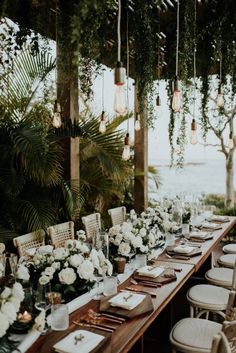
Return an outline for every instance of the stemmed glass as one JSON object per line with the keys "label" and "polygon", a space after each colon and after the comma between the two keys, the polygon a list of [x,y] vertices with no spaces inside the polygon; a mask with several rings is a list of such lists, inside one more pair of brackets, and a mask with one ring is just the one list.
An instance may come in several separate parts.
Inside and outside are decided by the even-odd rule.
{"label": "stemmed glass", "polygon": [[102,295],[102,294],[99,293],[99,283],[103,280],[103,276],[98,274],[96,275],[95,276],[95,285],[96,291],[94,296],[93,299],[97,300],[101,299]]}
{"label": "stemmed glass", "polygon": [[[48,299],[48,293],[52,292],[51,291],[51,287],[50,284],[46,285],[40,285],[40,283],[37,287],[35,294],[35,301],[34,305],[37,310],[41,311],[45,311],[45,315],[50,308],[51,308],[51,304],[49,300]],[[45,326],[44,333],[48,331],[49,327],[46,319],[45,322]]]}

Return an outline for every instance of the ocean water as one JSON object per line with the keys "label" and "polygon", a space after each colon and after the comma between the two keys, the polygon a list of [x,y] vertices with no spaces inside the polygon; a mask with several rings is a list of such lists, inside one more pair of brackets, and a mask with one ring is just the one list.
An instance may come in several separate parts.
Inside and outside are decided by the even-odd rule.
{"label": "ocean water", "polygon": [[[154,184],[150,179],[149,184],[149,197],[156,199],[158,199],[163,196],[167,196],[172,197],[181,193],[182,192],[190,192],[198,194],[209,194],[207,193],[225,194],[225,181],[226,177],[225,162],[223,159],[213,159],[195,162],[186,162],[186,163],[183,169],[169,168],[169,160],[163,160],[150,160],[149,164],[157,166],[161,180],[161,187],[156,191]],[[234,165],[234,185],[236,185],[236,165]]]}

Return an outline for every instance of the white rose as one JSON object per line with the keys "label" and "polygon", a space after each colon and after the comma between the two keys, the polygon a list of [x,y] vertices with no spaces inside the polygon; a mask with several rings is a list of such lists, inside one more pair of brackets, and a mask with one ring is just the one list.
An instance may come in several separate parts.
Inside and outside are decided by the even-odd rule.
{"label": "white rose", "polygon": [[79,248],[80,251],[84,254],[86,254],[90,252],[90,250],[88,246],[84,244],[81,244]]}
{"label": "white rose", "polygon": [[148,250],[148,246],[141,245],[143,246],[140,247],[140,251],[143,253],[147,253],[149,249]]}
{"label": "white rose", "polygon": [[16,319],[17,314],[16,311],[14,304],[8,301],[9,302],[2,303],[1,305],[1,309],[2,313],[6,315],[10,324],[12,324]]}
{"label": "white rose", "polygon": [[71,239],[69,239],[65,241],[65,246],[64,244],[65,248],[66,248],[70,250],[71,249],[73,249],[74,245],[74,241]]}
{"label": "white rose", "polygon": [[3,253],[5,250],[5,244],[4,243],[0,243],[0,254],[4,254]]}
{"label": "white rose", "polygon": [[0,313],[0,337],[4,336],[5,335],[8,328],[9,328],[9,324],[8,317],[4,314],[1,312]]}
{"label": "white rose", "polygon": [[45,326],[45,322],[46,314],[45,310],[42,310],[39,315],[35,318],[35,323],[33,327],[34,330],[39,330],[37,331],[43,332]]}
{"label": "white rose", "polygon": [[133,227],[132,224],[133,223],[129,223],[125,222],[121,225],[121,229],[123,233],[130,232],[131,232]]}
{"label": "white rose", "polygon": [[55,268],[51,266],[52,267],[46,267],[44,271],[44,273],[45,275],[50,277],[52,280],[53,275],[55,272]]}
{"label": "white rose", "polygon": [[38,250],[39,254],[51,254],[53,251],[53,246],[51,245],[43,245],[45,246],[40,246]]}
{"label": "white rose", "polygon": [[118,251],[119,254],[123,256],[128,256],[131,250],[131,248],[129,244],[127,243],[122,242],[119,246]]}
{"label": "white rose", "polygon": [[24,292],[23,288],[21,284],[17,282],[15,282],[12,288],[12,295],[22,301],[24,298]]}
{"label": "white rose", "polygon": [[141,236],[138,236],[134,237],[134,238],[132,242],[132,245],[136,248],[138,248],[142,246],[143,244]]}
{"label": "white rose", "polygon": [[5,287],[0,296],[2,299],[5,299],[10,296],[12,292],[10,288],[9,287]]}
{"label": "white rose", "polygon": [[82,256],[78,254],[73,254],[75,255],[71,255],[69,259],[69,261],[70,265],[77,268],[83,261],[83,257]]}
{"label": "white rose", "polygon": [[76,232],[76,234],[79,240],[81,240],[85,241],[86,239],[86,235],[84,230],[80,230]]}
{"label": "white rose", "polygon": [[109,260],[107,259],[105,260],[107,267],[107,273],[110,277],[112,274],[113,270],[113,266]]}
{"label": "white rose", "polygon": [[62,248],[58,248],[54,250],[53,255],[54,253],[55,260],[61,260],[65,259],[68,255],[68,251],[66,249]]}
{"label": "white rose", "polygon": [[94,267],[91,261],[87,260],[84,260],[82,264],[79,267],[77,271],[80,277],[80,278],[92,281],[94,278]]}
{"label": "white rose", "polygon": [[60,270],[61,266],[60,262],[56,261],[52,263],[51,266],[52,267],[56,270]]}
{"label": "white rose", "polygon": [[58,274],[60,282],[63,284],[69,285],[74,283],[76,279],[76,274],[72,268],[66,268],[62,270]]}
{"label": "white rose", "polygon": [[22,280],[27,281],[30,279],[30,275],[27,267],[26,267],[22,264],[20,265],[19,266],[16,274],[17,276],[17,278]]}
{"label": "white rose", "polygon": [[101,263],[105,262],[106,260],[105,256],[102,250],[99,250],[98,253],[99,259]]}
{"label": "white rose", "polygon": [[120,225],[116,225],[112,227],[109,229],[109,235],[112,237],[116,235],[120,232],[121,226]]}
{"label": "white rose", "polygon": [[156,240],[153,234],[151,233],[150,232],[148,239],[149,237],[149,244],[152,248],[155,244]]}
{"label": "white rose", "polygon": [[43,273],[39,279],[39,284],[41,285],[45,285],[49,283],[50,281],[50,277],[49,277],[44,274]]}
{"label": "white rose", "polygon": [[139,232],[139,233],[141,237],[145,237],[147,233],[147,230],[145,228],[141,228]]}

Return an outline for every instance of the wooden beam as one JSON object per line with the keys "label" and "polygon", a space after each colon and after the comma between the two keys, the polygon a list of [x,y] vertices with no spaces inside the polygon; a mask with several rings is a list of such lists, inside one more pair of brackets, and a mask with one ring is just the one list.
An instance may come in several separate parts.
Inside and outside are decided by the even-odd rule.
{"label": "wooden beam", "polygon": [[[135,167],[134,190],[134,205],[136,212],[141,213],[148,205],[148,130],[146,122],[147,114],[146,109],[140,114],[141,128],[139,131],[135,131],[134,160]],[[135,102],[134,113],[138,112],[137,87],[137,82],[135,88]]]}
{"label": "wooden beam", "polygon": [[[74,121],[78,120],[79,116],[78,89],[78,66],[75,57],[75,53],[76,49],[75,44],[71,45],[70,26],[65,27],[65,23],[69,23],[68,14],[65,12],[61,12],[57,22],[58,23],[57,38],[57,96],[58,100],[61,105],[63,119],[70,119]],[[63,140],[64,156],[65,156],[64,163],[64,177],[70,184],[77,188],[79,187],[79,138],[67,138]]]}

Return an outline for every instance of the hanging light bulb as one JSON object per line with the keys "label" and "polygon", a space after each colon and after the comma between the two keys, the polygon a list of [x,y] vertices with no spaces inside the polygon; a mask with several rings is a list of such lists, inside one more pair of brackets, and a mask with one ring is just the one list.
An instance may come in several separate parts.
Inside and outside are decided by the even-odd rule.
{"label": "hanging light bulb", "polygon": [[197,125],[195,119],[192,119],[191,126],[190,142],[193,145],[197,144]]}
{"label": "hanging light bulb", "polygon": [[172,108],[174,112],[180,112],[182,107],[182,98],[180,89],[179,84],[178,72],[179,48],[179,0],[177,0],[177,12],[176,31],[176,67],[175,78],[173,84],[173,93],[172,104]]}
{"label": "hanging light bulb", "polygon": [[55,100],[54,107],[53,119],[52,124],[55,128],[60,128],[62,123],[61,118],[61,107],[57,100]]}
{"label": "hanging light bulb", "polygon": [[121,33],[120,29],[121,19],[121,0],[118,0],[118,8],[117,29],[117,41],[118,45],[117,50],[117,62],[116,66],[114,70],[114,82],[116,86],[115,96],[114,103],[114,108],[115,112],[121,115],[124,115],[127,111],[127,107],[125,90],[124,85],[125,83],[126,71],[121,61]]}
{"label": "hanging light bulb", "polygon": [[234,141],[232,131],[231,131],[229,135],[228,148],[230,149],[234,148]]}
{"label": "hanging light bulb", "polygon": [[136,113],[135,123],[134,127],[135,131],[140,131],[141,127],[140,120],[140,114],[138,113]]}
{"label": "hanging light bulb", "polygon": [[161,102],[159,94],[158,95],[156,99],[156,106],[159,107],[161,106]]}
{"label": "hanging light bulb", "polygon": [[106,125],[105,114],[104,116],[105,112],[103,110],[102,112],[100,122],[99,128],[99,132],[101,133],[105,133],[106,129]]}
{"label": "hanging light bulb", "polygon": [[126,114],[128,110],[126,98],[125,86],[117,85],[116,88],[114,102],[114,110],[117,114],[124,115]]}
{"label": "hanging light bulb", "polygon": [[130,159],[130,146],[129,137],[129,133],[127,133],[124,140],[124,146],[122,155],[122,159],[126,161]]}
{"label": "hanging light bulb", "polygon": [[180,112],[182,107],[182,99],[181,92],[179,88],[179,81],[177,75],[173,83],[173,93],[172,104],[172,108],[174,112]]}
{"label": "hanging light bulb", "polygon": [[221,83],[218,88],[217,98],[216,99],[217,105],[219,108],[224,106],[224,99],[223,94],[221,88]]}

